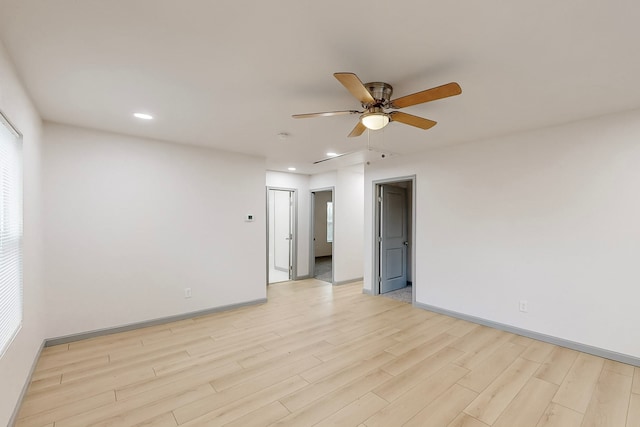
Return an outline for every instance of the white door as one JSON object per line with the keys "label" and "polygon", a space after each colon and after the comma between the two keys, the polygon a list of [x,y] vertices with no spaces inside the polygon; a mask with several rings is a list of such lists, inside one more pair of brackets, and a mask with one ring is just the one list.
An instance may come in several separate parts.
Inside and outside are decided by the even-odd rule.
{"label": "white door", "polygon": [[293,191],[269,189],[268,195],[269,228],[268,232],[269,242],[269,283],[279,282],[292,279],[293,227]]}
{"label": "white door", "polygon": [[291,225],[291,193],[288,191],[273,190],[274,194],[274,266],[277,270],[289,272],[290,268],[290,262],[292,234]]}
{"label": "white door", "polygon": [[405,287],[407,283],[407,266],[408,238],[406,189],[390,185],[380,185],[380,192],[380,243],[380,258],[379,262],[380,272],[380,293],[385,293]]}

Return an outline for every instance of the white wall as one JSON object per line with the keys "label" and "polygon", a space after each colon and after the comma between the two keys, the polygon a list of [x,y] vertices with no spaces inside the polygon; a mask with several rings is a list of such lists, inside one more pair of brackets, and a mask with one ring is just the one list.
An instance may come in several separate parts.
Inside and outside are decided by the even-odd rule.
{"label": "white wall", "polygon": [[43,257],[42,253],[41,176],[41,121],[14,71],[13,66],[5,51],[4,46],[0,43],[0,109],[23,135],[23,166],[24,170],[23,209],[24,220],[23,261],[23,299],[24,303],[23,324],[17,336],[0,361],[0,425],[7,425],[17,403],[18,399],[41,344],[45,337],[44,324],[44,289],[42,271]]}
{"label": "white wall", "polygon": [[[640,110],[510,136],[429,151],[420,156],[391,159],[367,167],[365,185],[366,290],[372,288],[372,189],[374,180],[416,174],[416,297],[419,302],[640,358],[640,340],[636,339],[640,316],[637,305],[640,298],[640,196]],[[518,312],[518,300],[528,300],[529,313]]]}
{"label": "white wall", "polygon": [[337,182],[337,171],[332,171],[319,174],[311,175],[310,180],[309,186],[311,191],[324,190],[336,186]]}
{"label": "white wall", "polygon": [[334,186],[334,222],[333,265],[335,283],[342,283],[361,279],[363,275],[364,259],[363,261],[364,237],[363,219],[364,215],[364,197],[363,193],[364,177],[364,168],[361,164],[331,172],[311,176],[310,185],[311,190],[325,189]]}
{"label": "white wall", "polygon": [[334,279],[337,283],[363,279],[364,258],[364,227],[363,223],[364,213],[364,197],[363,193],[364,183],[364,165],[360,165],[338,170],[334,206],[335,219],[334,228]]}
{"label": "white wall", "polygon": [[266,171],[266,186],[270,187],[296,190],[297,200],[297,216],[296,220],[297,240],[297,261],[296,265],[298,277],[304,277],[309,275],[309,238],[310,234],[309,229],[310,214],[309,175],[296,174],[271,171]]}
{"label": "white wall", "polygon": [[[47,123],[44,128],[46,144],[44,158],[46,229],[45,237],[48,317],[47,337],[56,337],[266,298],[265,168],[263,160],[258,158]],[[192,299],[184,299],[184,290],[187,286],[192,289]],[[245,214],[254,214],[255,222],[244,222]]]}

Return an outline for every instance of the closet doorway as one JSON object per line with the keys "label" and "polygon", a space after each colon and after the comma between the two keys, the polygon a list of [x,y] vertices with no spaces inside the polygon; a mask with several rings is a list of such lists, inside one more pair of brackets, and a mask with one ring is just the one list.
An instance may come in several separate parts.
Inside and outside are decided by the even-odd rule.
{"label": "closet doorway", "polygon": [[333,284],[333,261],[334,211],[333,188],[327,189],[315,190],[311,192],[311,242],[310,255],[311,261],[310,270],[313,274],[314,278]]}
{"label": "closet doorway", "polygon": [[375,183],[375,213],[373,242],[376,242],[373,261],[374,271],[374,294],[389,294],[393,293],[396,299],[411,303],[415,301],[415,289],[413,285],[414,270],[415,236],[414,197],[415,177],[408,177],[403,179],[379,181]]}

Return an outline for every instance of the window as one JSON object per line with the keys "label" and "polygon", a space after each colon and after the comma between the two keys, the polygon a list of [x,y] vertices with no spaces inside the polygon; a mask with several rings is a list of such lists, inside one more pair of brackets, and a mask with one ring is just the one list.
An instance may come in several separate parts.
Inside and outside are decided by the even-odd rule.
{"label": "window", "polygon": [[333,203],[331,202],[327,202],[327,228],[326,226],[327,232],[327,242],[332,244],[333,240]]}
{"label": "window", "polygon": [[0,112],[0,357],[3,355],[20,328],[22,321],[22,147],[20,135]]}

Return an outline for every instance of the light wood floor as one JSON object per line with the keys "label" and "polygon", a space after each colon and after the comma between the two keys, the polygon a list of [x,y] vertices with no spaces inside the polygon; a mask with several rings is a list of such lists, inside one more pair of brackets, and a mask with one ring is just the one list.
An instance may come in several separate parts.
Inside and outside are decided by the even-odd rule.
{"label": "light wood floor", "polygon": [[19,427],[118,426],[336,426],[505,427],[640,426],[640,369],[418,309],[388,298],[363,295],[359,284],[334,287],[315,280],[271,285],[268,304],[47,348],[43,352],[19,415]]}

